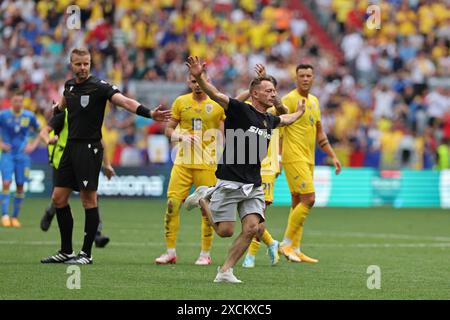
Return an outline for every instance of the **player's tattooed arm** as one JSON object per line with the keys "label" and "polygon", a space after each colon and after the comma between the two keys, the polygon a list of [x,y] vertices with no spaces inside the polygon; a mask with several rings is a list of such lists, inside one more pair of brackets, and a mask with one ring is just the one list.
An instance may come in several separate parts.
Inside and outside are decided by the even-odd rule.
{"label": "player's tattooed arm", "polygon": [[316,134],[316,139],[319,145],[323,150],[332,160],[335,167],[335,173],[336,175],[340,173],[341,169],[341,164],[328,140],[327,136],[322,126],[320,121],[319,120],[316,124],[317,133]]}

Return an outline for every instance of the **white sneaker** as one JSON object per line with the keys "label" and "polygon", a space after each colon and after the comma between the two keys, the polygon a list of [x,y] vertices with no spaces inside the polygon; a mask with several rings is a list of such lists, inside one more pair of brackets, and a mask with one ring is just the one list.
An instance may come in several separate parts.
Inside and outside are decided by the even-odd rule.
{"label": "white sneaker", "polygon": [[195,263],[195,265],[210,265],[212,264],[212,260],[210,256],[199,256]]}
{"label": "white sneaker", "polygon": [[246,255],[246,256],[242,265],[242,267],[247,268],[254,268],[255,266],[255,258],[254,256]]}
{"label": "white sneaker", "polygon": [[236,283],[242,283],[242,281],[236,278],[233,273],[233,268],[229,268],[227,271],[223,272],[220,271],[220,267],[218,267],[218,272],[215,279],[214,280],[215,283],[221,282]]}
{"label": "white sneaker", "polygon": [[206,186],[199,186],[191,195],[186,198],[185,203],[184,203],[187,210],[189,211],[197,207],[199,207],[199,200],[205,197],[208,189],[210,188]]}
{"label": "white sneaker", "polygon": [[155,259],[155,263],[158,264],[162,265],[169,264],[176,264],[176,255],[171,254],[167,253],[163,253],[161,256]]}

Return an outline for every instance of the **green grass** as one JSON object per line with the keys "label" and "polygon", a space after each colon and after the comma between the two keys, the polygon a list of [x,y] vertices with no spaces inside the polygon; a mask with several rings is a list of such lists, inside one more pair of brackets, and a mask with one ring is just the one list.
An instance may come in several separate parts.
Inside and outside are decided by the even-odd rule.
{"label": "green grass", "polygon": [[[122,199],[118,200],[102,199],[101,207],[105,233],[111,237],[111,243],[104,249],[93,249],[94,265],[81,267],[81,290],[70,290],[65,286],[68,278],[67,265],[40,265],[40,259],[55,252],[59,246],[59,232],[55,222],[48,233],[39,230],[39,220],[47,201],[40,199],[26,199],[21,216],[23,227],[17,230],[0,227],[0,299],[221,299],[446,299],[450,299],[450,232],[450,211],[425,209],[358,209],[314,208],[308,219],[304,234],[303,249],[307,254],[321,259],[318,265],[289,263],[283,258],[277,266],[271,267],[263,246],[259,251],[254,269],[241,268],[242,259],[235,268],[235,274],[245,283],[237,285],[213,283],[217,268],[224,260],[231,239],[221,239],[215,236],[212,254],[213,266],[200,267],[193,264],[200,250],[200,214],[183,212],[177,248],[178,260],[176,265],[158,266],[152,261],[164,251],[163,230],[164,202]],[[272,207],[268,213],[268,228],[276,239],[282,238],[289,211],[284,207]],[[81,247],[84,219],[79,199],[73,198],[72,205],[75,217],[74,243],[77,251]],[[381,289],[369,290],[366,285],[368,277],[367,269],[371,264],[381,267]]]}

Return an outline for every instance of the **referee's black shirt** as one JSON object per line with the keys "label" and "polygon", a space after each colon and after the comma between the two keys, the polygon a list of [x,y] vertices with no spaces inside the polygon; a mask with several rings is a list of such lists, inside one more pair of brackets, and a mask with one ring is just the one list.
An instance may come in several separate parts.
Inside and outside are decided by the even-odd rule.
{"label": "referee's black shirt", "polygon": [[[280,117],[267,113],[260,112],[250,105],[231,98],[230,97],[228,108],[225,112],[226,118],[224,123],[225,131],[225,147],[217,168],[216,177],[220,179],[245,183],[253,184],[257,187],[261,185],[261,161],[265,158],[273,129],[274,129],[280,124]],[[240,128],[247,136],[244,147],[239,147],[238,138],[231,139],[226,137],[231,133],[239,131]],[[239,158],[245,151],[245,159],[244,163],[240,163]],[[234,148],[232,149],[227,154],[227,148]],[[256,162],[254,155],[262,154],[256,157]],[[235,156],[230,160],[231,154]],[[260,151],[260,147],[265,149]],[[232,144],[230,140],[234,140]]]}
{"label": "referee's black shirt", "polygon": [[89,78],[81,83],[76,83],[75,79],[68,80],[65,84],[63,94],[65,98],[68,110],[68,131],[69,129],[68,141],[98,141],[102,138],[101,129],[103,122],[106,103],[114,94],[120,92],[117,87],[111,85],[105,81],[91,75]]}

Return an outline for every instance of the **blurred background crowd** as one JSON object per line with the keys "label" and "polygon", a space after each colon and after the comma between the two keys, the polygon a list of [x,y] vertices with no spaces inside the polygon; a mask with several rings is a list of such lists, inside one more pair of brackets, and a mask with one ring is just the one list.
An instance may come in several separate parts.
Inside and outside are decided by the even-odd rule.
{"label": "blurred background crowd", "polygon": [[[278,90],[281,96],[294,88],[295,66],[301,62],[314,65],[316,78],[312,93],[318,96],[321,105],[322,123],[343,165],[355,167],[367,166],[383,169],[422,169],[431,168],[442,169],[450,167],[450,0],[307,0],[303,1],[275,0],[118,0],[114,1],[96,0],[63,1],[2,0],[0,6],[0,109],[10,108],[11,91],[18,87],[25,92],[25,107],[35,112],[44,126],[53,102],[59,100],[65,80],[72,76],[68,68],[68,53],[75,47],[89,47],[92,55],[92,73],[120,87],[123,92],[132,97],[142,98],[134,89],[133,83],[183,83],[186,79],[185,57],[196,54],[207,61],[209,76],[217,87],[232,96],[245,89],[253,76],[255,64],[262,63],[279,82]],[[109,105],[107,112],[103,133],[113,165],[145,165],[152,160],[148,137],[164,133],[163,127]],[[380,8],[380,29],[368,29],[366,22],[370,15],[366,10],[373,3]],[[81,21],[80,29],[69,29],[67,8],[72,4],[79,6]],[[316,164],[328,164],[325,155],[318,149]],[[160,102],[170,107],[172,99],[162,98]],[[153,89],[145,91],[148,96],[154,94]]]}

